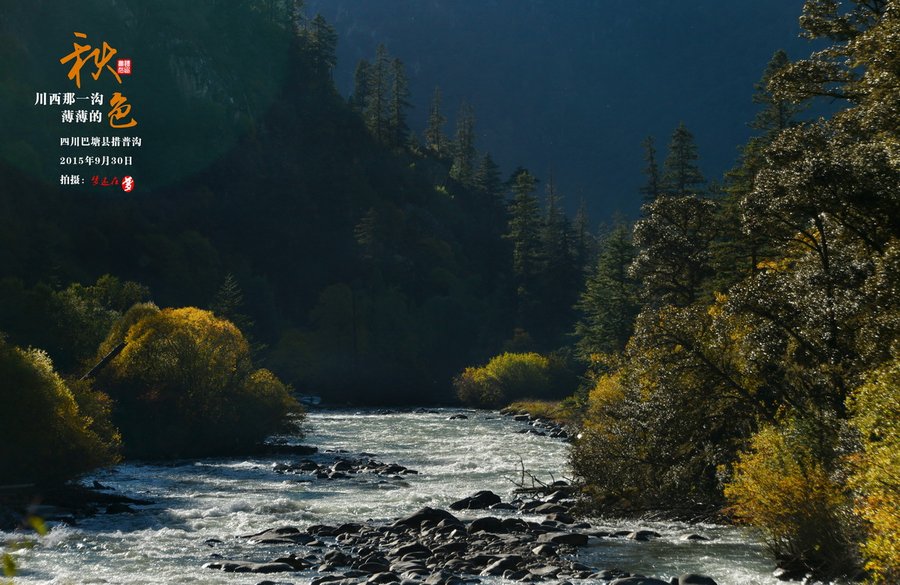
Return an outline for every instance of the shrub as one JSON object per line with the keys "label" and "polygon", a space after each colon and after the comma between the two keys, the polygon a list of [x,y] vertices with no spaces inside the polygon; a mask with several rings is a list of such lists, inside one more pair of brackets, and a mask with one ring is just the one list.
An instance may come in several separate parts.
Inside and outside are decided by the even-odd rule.
{"label": "shrub", "polygon": [[491,359],[485,366],[467,368],[454,381],[458,397],[463,403],[478,407],[493,408],[501,406],[512,400],[523,398],[546,398],[552,396],[553,390],[551,364],[549,359],[536,353],[505,353]]}
{"label": "shrub", "polygon": [[855,459],[850,483],[858,492],[856,511],[867,523],[867,537],[862,546],[862,552],[867,561],[866,566],[876,581],[884,583],[900,582],[900,462],[900,360],[896,358],[871,374],[866,382],[852,394],[849,404],[852,415],[851,423],[861,435],[862,451]]}
{"label": "shrub", "polygon": [[[37,483],[61,481],[98,466],[114,462],[117,437],[98,401],[89,416],[81,410],[71,390],[55,371],[47,354],[39,350],[23,350],[9,344],[0,337],[0,427],[4,436],[0,446],[0,475],[3,483]],[[94,393],[83,383],[79,388],[85,397]]]}
{"label": "shrub", "polygon": [[[148,307],[129,310],[122,320],[136,319],[128,328],[124,338],[126,346],[101,374],[100,381],[115,401],[114,419],[122,430],[126,454],[130,456],[161,458],[222,454],[244,449],[261,440],[289,421],[288,414],[301,410],[285,386],[267,370],[253,370],[247,341],[232,323],[216,317],[210,312],[194,308],[156,310]],[[122,327],[114,327],[103,349],[116,345],[113,337],[121,334]]]}
{"label": "shrub", "polygon": [[515,401],[508,405],[505,411],[517,414],[528,414],[534,417],[548,419],[556,422],[565,424],[574,423],[579,416],[579,407],[575,400],[570,398],[560,401],[536,400],[521,400]]}
{"label": "shrub", "polygon": [[823,460],[815,437],[810,437],[803,420],[788,417],[779,427],[765,426],[752,438],[749,450],[741,454],[733,469],[732,479],[725,485],[725,495],[733,505],[731,509],[738,520],[758,527],[771,551],[784,566],[813,571],[815,575],[829,577],[845,573],[857,566],[848,519],[849,502],[839,481],[835,479]]}

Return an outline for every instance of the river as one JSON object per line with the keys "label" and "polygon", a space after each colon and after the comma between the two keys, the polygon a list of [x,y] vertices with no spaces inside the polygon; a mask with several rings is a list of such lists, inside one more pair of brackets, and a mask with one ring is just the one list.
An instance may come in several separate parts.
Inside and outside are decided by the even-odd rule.
{"label": "river", "polygon": [[[311,414],[304,425],[306,434],[301,443],[317,446],[321,452],[310,459],[332,461],[331,451],[344,450],[351,456],[366,452],[383,462],[400,464],[420,472],[398,480],[363,474],[337,480],[315,479],[307,475],[277,475],[273,467],[299,458],[286,456],[181,461],[167,464],[126,464],[83,478],[86,485],[98,481],[121,495],[153,501],[133,514],[103,514],[79,520],[75,526],[57,524],[31,548],[15,552],[20,571],[15,583],[94,584],[257,584],[268,576],[217,572],[201,567],[215,554],[234,559],[263,560],[271,558],[271,549],[259,552],[235,537],[277,526],[393,519],[426,506],[446,508],[452,501],[487,488],[509,500],[522,466],[543,480],[566,477],[567,444],[556,439],[514,432],[525,424],[484,411],[468,412],[467,420],[447,420],[456,410],[386,413],[323,410]],[[596,521],[596,529],[653,529],[663,536],[647,543],[618,539],[594,539],[579,552],[578,561],[601,569],[614,567],[667,579],[691,571],[711,576],[721,585],[766,585],[779,583],[772,575],[773,562],[762,545],[745,532],[732,527],[627,521]],[[273,575],[278,583],[309,583],[315,573]],[[705,542],[687,542],[681,538],[695,532],[711,539]],[[475,511],[459,515],[464,518],[476,518]]]}

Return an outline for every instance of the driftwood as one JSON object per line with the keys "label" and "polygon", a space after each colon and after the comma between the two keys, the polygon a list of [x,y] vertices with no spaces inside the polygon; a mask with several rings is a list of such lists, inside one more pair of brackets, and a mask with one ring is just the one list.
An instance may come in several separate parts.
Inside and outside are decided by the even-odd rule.
{"label": "driftwood", "polygon": [[119,355],[126,345],[126,341],[123,341],[116,346],[85,374],[79,379],[83,381],[92,378],[104,368],[111,361],[117,356]]}
{"label": "driftwood", "polygon": [[524,463],[520,455],[520,477],[518,481],[509,477],[505,478],[516,486],[513,492],[517,494],[542,495],[546,495],[559,490],[570,491],[575,491],[568,479],[566,485],[560,485],[551,472],[550,476],[551,478],[549,483],[541,480],[536,476],[525,468]]}

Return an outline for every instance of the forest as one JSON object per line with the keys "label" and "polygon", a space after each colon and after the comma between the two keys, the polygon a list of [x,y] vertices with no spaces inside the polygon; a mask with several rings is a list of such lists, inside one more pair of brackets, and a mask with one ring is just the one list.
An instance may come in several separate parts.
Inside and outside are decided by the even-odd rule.
{"label": "forest", "polygon": [[[149,123],[140,157],[152,178],[147,195],[128,198],[48,184],[40,150],[8,139],[0,152],[0,421],[7,434],[0,453],[5,483],[56,481],[124,457],[170,457],[239,452],[298,419],[297,393],[319,395],[330,404],[464,404],[495,409],[518,399],[563,400],[556,414],[579,428],[570,458],[590,513],[724,519],[756,525],[780,564],[799,575],[861,576],[886,584],[900,578],[900,388],[898,280],[900,273],[900,4],[891,0],[806,0],[799,23],[815,50],[799,60],[777,50],[752,92],[759,111],[733,170],[718,178],[703,177],[693,135],[681,123],[664,149],[649,138],[642,144],[646,165],[640,217],[614,219],[596,230],[583,205],[572,218],[555,182],[520,166],[506,174],[477,143],[477,112],[464,102],[450,119],[439,88],[430,96],[410,96],[406,66],[384,46],[357,66],[353,93],[346,99],[333,86],[337,33],[321,16],[308,16],[300,2],[206,0],[152,11],[133,1],[117,16],[104,15],[98,0],[77,9],[130,29],[135,52],[156,63],[152,81],[134,85],[133,100],[143,98]],[[23,42],[5,41],[2,52],[21,67],[0,71],[4,120],[34,89],[20,79],[42,59],[25,44],[46,32],[28,8],[14,7],[0,27],[18,27]],[[9,132],[53,135],[53,124],[20,116]],[[429,112],[425,129],[410,129],[407,116],[414,100]]]}

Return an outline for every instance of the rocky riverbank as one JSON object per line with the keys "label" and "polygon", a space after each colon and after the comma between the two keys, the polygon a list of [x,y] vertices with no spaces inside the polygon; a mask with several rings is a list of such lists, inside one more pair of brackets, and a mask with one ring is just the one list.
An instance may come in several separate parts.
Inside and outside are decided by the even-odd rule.
{"label": "rocky riverbank", "polygon": [[[240,537],[248,548],[248,556],[265,557],[261,549],[271,547],[283,552],[263,562],[223,559],[213,552],[213,560],[204,565],[207,569],[233,572],[297,574],[303,580],[312,578],[312,585],[382,585],[396,583],[403,585],[463,585],[494,577],[525,583],[565,583],[573,579],[589,579],[620,585],[715,585],[713,578],[689,573],[668,581],[629,573],[626,568],[588,566],[579,561],[579,548],[599,544],[605,539],[628,539],[645,542],[660,535],[650,530],[608,532],[594,529],[589,523],[577,521],[572,514],[572,489],[563,482],[557,482],[538,497],[517,498],[507,503],[491,491],[481,491],[448,505],[450,510],[468,513],[472,510],[487,510],[492,514],[466,520],[447,510],[427,507],[392,522],[361,522],[337,525],[283,526]],[[283,585],[291,582],[265,580],[259,585]],[[704,536],[686,533],[685,540],[703,540]]]}

